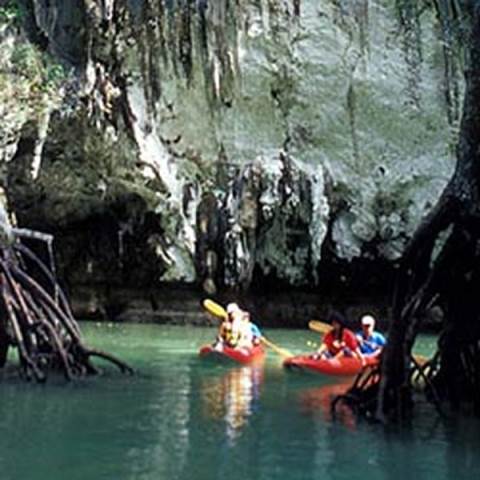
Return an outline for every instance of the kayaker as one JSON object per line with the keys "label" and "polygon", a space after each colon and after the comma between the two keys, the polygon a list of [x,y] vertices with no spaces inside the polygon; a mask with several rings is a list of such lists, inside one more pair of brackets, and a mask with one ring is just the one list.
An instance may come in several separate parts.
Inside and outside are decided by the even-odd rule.
{"label": "kayaker", "polygon": [[360,350],[358,341],[353,331],[352,331],[346,327],[346,319],[338,312],[332,312],[329,319],[333,329],[324,335],[322,343],[314,356],[317,358],[337,358],[343,356],[353,356],[359,358],[362,362],[362,364],[365,363],[364,357]]}
{"label": "kayaker", "polygon": [[249,312],[243,311],[243,319],[244,323],[242,329],[243,327],[243,333],[244,343],[249,344],[249,346],[257,345],[261,343],[262,334],[259,327],[251,321],[251,316]]}
{"label": "kayaker", "polygon": [[243,341],[244,333],[244,311],[235,303],[229,303],[226,308],[231,325],[230,346],[235,347],[243,346],[244,340]]}
{"label": "kayaker", "polygon": [[225,345],[229,346],[233,346],[232,335],[232,323],[228,317],[227,319],[223,320],[219,328],[219,332],[215,343],[215,347],[221,349]]}
{"label": "kayaker", "polygon": [[236,303],[232,303],[227,306],[227,313],[228,313],[232,323],[232,336],[235,340],[235,347],[240,348],[250,348],[260,343],[261,334],[260,330],[250,319],[250,313],[241,309]]}
{"label": "kayaker", "polygon": [[356,336],[362,353],[367,356],[376,356],[380,355],[386,343],[385,337],[379,332],[374,330],[376,321],[373,315],[367,314],[362,316],[361,321],[361,331],[357,332]]}
{"label": "kayaker", "polygon": [[219,327],[218,333],[216,338],[212,345],[215,349],[221,351],[224,345],[229,346],[230,342],[231,334],[231,321],[227,318],[222,321]]}
{"label": "kayaker", "polygon": [[[239,307],[237,303],[228,303],[224,311],[219,305],[220,311],[226,312],[226,316],[223,320],[219,327],[218,333],[216,338],[212,345],[214,349],[221,351],[224,346],[232,348],[250,348],[261,343],[262,334],[257,325],[253,324],[250,320],[250,314]],[[214,310],[218,310],[216,307]]]}
{"label": "kayaker", "polygon": [[226,309],[227,313],[227,317],[222,322],[219,327],[218,334],[214,343],[214,348],[221,351],[224,345],[233,348],[237,345],[239,337],[238,318],[241,311],[237,304],[231,303],[228,304]]}

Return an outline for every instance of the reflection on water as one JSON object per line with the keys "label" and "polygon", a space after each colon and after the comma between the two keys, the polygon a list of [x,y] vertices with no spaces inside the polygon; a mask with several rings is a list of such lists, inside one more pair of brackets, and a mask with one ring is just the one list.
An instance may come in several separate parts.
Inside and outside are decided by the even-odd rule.
{"label": "reflection on water", "polygon": [[263,379],[264,367],[254,366],[245,366],[230,369],[224,374],[219,377],[205,379],[201,385],[201,393],[204,409],[204,414],[207,418],[211,418],[223,421],[225,425],[225,432],[227,437],[230,441],[234,441],[240,433],[241,428],[245,425],[260,399],[260,389]]}
{"label": "reflection on water", "polygon": [[306,388],[299,393],[299,402],[301,411],[305,413],[314,414],[321,414],[324,421],[329,422],[335,419],[351,430],[355,430],[357,419],[351,409],[342,402],[338,403],[335,412],[335,418],[333,418],[331,406],[336,397],[345,393],[351,385],[343,380],[342,383],[327,384],[320,387]]}
{"label": "reflection on water", "polygon": [[[204,363],[198,356],[198,347],[213,337],[213,329],[129,325],[101,326],[88,325],[85,329],[89,343],[116,353],[135,366],[140,373],[133,377],[124,377],[109,367],[102,377],[65,385],[63,379],[54,380],[43,386],[25,384],[7,375],[0,384],[0,480],[193,480],[286,480],[353,480],[367,478],[371,480],[401,480],[413,476],[417,480],[472,480],[480,469],[480,423],[473,420],[446,421],[439,419],[433,408],[420,403],[414,424],[386,430],[356,419],[347,409],[333,422],[330,415],[330,399],[344,390],[345,385],[318,375],[303,376],[285,372],[275,356],[269,356],[263,368],[229,366]],[[308,332],[275,330],[272,334],[278,343],[293,351],[304,349]]]}

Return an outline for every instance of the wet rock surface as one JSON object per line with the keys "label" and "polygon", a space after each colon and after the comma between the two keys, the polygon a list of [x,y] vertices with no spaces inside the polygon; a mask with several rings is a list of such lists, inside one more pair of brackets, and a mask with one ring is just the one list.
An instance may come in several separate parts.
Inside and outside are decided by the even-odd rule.
{"label": "wet rock surface", "polygon": [[[2,26],[2,64],[15,73],[15,82],[31,108],[15,107],[2,127],[2,184],[19,225],[53,233],[61,278],[76,298],[76,288],[136,292],[146,312],[152,308],[141,292],[181,287],[206,295],[269,295],[281,289],[290,300],[278,302],[283,308],[259,307],[260,315],[287,323],[303,315],[290,306],[299,292],[305,292],[313,315],[318,304],[335,304],[342,295],[369,298],[389,294],[397,261],[416,226],[433,205],[451,173],[463,85],[454,70],[457,60],[454,46],[445,53],[438,45],[439,26],[434,16],[424,11],[417,25],[400,21],[400,13],[389,1],[329,2],[270,1],[200,2],[150,0],[94,2],[24,0],[26,23]],[[31,85],[23,83],[17,48],[28,43],[63,66],[64,74],[38,101],[27,95]],[[140,319],[133,297],[125,309],[117,295],[94,309],[109,318]]]}

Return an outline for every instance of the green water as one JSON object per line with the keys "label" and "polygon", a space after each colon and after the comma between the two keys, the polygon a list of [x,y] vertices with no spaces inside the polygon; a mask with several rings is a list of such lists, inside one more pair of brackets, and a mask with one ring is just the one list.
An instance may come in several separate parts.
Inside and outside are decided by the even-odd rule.
{"label": "green water", "polygon": [[[328,414],[328,399],[344,387],[319,376],[297,374],[283,371],[278,357],[271,352],[263,368],[233,367],[212,364],[198,358],[196,352],[201,345],[212,339],[212,329],[147,325],[110,325],[84,324],[83,329],[89,343],[116,353],[133,365],[140,372],[134,377],[120,375],[113,367],[107,366],[103,376],[67,385],[60,378],[42,386],[19,382],[11,371],[4,373],[0,385],[0,480],[179,479],[276,479],[280,480],[337,479],[475,479],[480,469],[480,424],[470,421],[442,421],[428,406],[420,406],[414,426],[386,431],[381,428],[358,421],[346,412],[334,423]],[[302,331],[271,330],[266,333],[275,342],[296,352],[308,350],[307,341],[316,339],[314,334]],[[418,353],[427,353],[432,349],[433,339],[425,337],[418,347]]]}

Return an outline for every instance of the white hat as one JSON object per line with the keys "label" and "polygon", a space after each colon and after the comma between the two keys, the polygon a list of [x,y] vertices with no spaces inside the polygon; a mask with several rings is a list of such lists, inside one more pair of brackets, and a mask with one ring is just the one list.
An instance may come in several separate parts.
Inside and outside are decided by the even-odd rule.
{"label": "white hat", "polygon": [[364,315],[361,319],[361,324],[367,326],[373,326],[375,325],[375,321],[374,316],[366,314],[368,315]]}
{"label": "white hat", "polygon": [[229,303],[226,308],[227,313],[230,314],[234,313],[235,312],[241,311],[241,310],[237,303]]}

